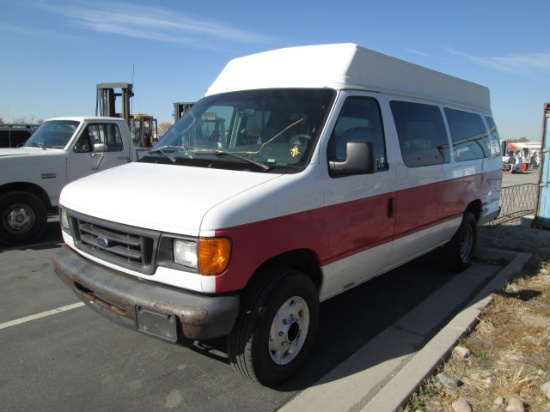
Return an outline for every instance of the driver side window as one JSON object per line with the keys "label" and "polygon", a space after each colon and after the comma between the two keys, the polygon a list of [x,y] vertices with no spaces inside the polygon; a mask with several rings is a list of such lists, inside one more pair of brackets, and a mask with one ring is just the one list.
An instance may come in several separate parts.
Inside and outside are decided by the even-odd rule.
{"label": "driver side window", "polygon": [[78,153],[101,152],[118,152],[124,150],[123,141],[117,124],[105,123],[107,124],[89,124],[86,128],[75,144],[73,151]]}
{"label": "driver side window", "polygon": [[93,151],[92,140],[92,138],[89,129],[89,125],[82,133],[81,135],[76,142],[73,148],[73,151],[77,153],[89,153]]}

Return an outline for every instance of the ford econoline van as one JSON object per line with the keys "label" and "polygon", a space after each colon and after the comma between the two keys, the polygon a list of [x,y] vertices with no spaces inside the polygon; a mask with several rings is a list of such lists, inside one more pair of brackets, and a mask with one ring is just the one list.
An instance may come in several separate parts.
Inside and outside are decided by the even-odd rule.
{"label": "ford econoline van", "polygon": [[300,367],[313,343],[319,320],[319,303],[437,248],[443,248],[449,267],[459,271],[470,265],[476,244],[477,227],[498,216],[501,184],[501,148],[491,112],[488,88],[410,63],[350,43],[280,49],[231,60],[205,94],[143,159],[73,182],[64,188],[60,201],[64,245],[54,257],[55,272],[88,306],[117,322],[150,335],[173,342],[227,336],[228,359],[239,373],[268,387],[282,383]]}

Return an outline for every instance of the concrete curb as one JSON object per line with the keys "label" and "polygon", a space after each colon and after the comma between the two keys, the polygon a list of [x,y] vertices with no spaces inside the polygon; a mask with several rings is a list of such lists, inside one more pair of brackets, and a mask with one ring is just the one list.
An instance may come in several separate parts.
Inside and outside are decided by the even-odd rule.
{"label": "concrete curb", "polygon": [[532,254],[499,251],[488,249],[480,249],[477,254],[486,258],[496,258],[505,256],[510,259],[509,263],[499,271],[492,281],[475,296],[462,311],[458,314],[399,371],[384,388],[379,391],[374,398],[363,407],[362,412],[379,411],[395,411],[405,404],[423,381],[430,375],[441,362],[445,360],[460,338],[468,332],[478,323],[480,312],[492,302],[491,293],[496,290],[500,290],[504,288],[509,278],[514,274],[520,271],[530,258]]}
{"label": "concrete curb", "polygon": [[[346,412],[350,411],[373,412],[395,411],[406,403],[417,388],[449,354],[460,338],[476,324],[481,310],[491,302],[491,291],[503,289],[511,275],[518,272],[530,258],[530,254],[479,248],[477,255],[483,262],[477,262],[416,307],[409,313],[371,340],[363,347],[309,388],[303,391],[281,408],[279,412],[328,410]],[[509,262],[500,269],[484,262],[503,262]],[[440,331],[421,347],[436,328]],[[458,314],[452,317],[457,308],[463,308]],[[452,319],[441,327],[443,320]],[[484,284],[481,290],[474,294]]]}

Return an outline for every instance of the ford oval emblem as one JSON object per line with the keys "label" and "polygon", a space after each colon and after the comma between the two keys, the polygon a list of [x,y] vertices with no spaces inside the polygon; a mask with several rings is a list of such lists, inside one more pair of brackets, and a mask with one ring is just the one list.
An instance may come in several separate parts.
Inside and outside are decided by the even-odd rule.
{"label": "ford oval emblem", "polygon": [[108,239],[101,237],[97,237],[96,239],[96,243],[101,247],[107,247],[109,246],[109,242]]}

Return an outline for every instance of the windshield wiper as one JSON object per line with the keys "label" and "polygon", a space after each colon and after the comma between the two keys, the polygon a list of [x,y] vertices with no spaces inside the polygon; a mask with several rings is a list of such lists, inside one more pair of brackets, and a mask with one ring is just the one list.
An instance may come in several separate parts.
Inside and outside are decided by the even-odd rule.
{"label": "windshield wiper", "polygon": [[244,156],[235,153],[223,151],[222,150],[218,150],[214,153],[218,156],[227,156],[234,157],[252,164],[260,168],[265,171],[267,171],[271,169],[271,167],[263,163],[259,162],[256,161]]}
{"label": "windshield wiper", "polygon": [[43,149],[44,150],[46,150],[46,148],[43,143],[33,142],[32,141],[32,145]]}
{"label": "windshield wiper", "polygon": [[194,153],[198,155],[203,154],[214,154],[217,156],[227,156],[236,158],[244,161],[248,163],[252,164],[265,171],[271,170],[271,166],[269,166],[265,164],[251,159],[245,156],[237,154],[238,153],[229,152],[221,150],[218,150],[210,152],[202,151]]}
{"label": "windshield wiper", "polygon": [[176,159],[166,151],[162,149],[164,149],[172,146],[166,146],[160,148],[148,151],[147,154],[152,154],[159,153],[166,157],[167,158],[173,163],[177,162],[176,161]]}

